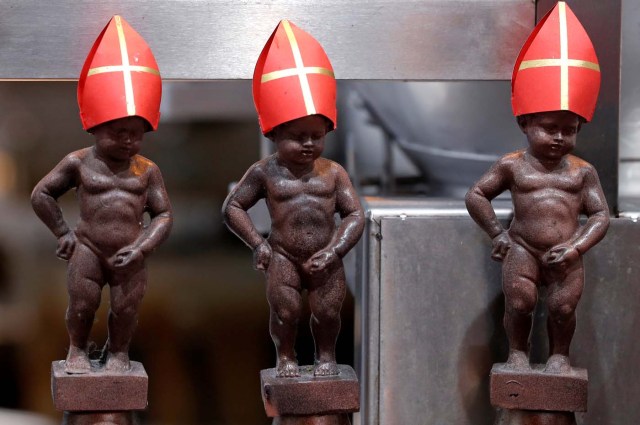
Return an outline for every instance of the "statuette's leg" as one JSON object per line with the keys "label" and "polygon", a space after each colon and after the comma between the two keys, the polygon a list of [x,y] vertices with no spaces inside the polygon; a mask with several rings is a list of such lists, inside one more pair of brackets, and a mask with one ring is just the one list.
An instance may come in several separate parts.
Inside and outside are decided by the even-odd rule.
{"label": "statuette's leg", "polygon": [[274,251],[266,274],[267,282],[267,296],[270,307],[270,333],[276,348],[277,358],[277,377],[295,377],[300,375],[295,350],[295,343],[299,319],[302,313],[302,307],[301,284],[297,269],[289,259]]}
{"label": "statuette's leg", "polygon": [[335,350],[337,338],[341,327],[340,311],[346,292],[345,276],[343,267],[341,265],[321,276],[322,283],[318,283],[317,287],[313,282],[309,291],[309,301],[312,314],[310,322],[315,344],[315,361],[314,376],[323,376],[337,375],[339,371],[336,360]]}
{"label": "statuette's leg", "polygon": [[68,283],[69,305],[66,312],[66,324],[70,339],[70,345],[65,364],[65,372],[79,374],[89,373],[91,365],[86,351],[90,332],[92,327],[96,311],[100,304],[102,286],[99,282],[104,282],[99,258],[88,247],[81,243],[77,243],[68,267]]}

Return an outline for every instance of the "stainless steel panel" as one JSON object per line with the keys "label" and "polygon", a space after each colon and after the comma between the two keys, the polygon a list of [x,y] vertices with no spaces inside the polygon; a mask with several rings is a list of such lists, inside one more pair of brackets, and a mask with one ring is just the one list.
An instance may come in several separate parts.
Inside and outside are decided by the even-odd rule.
{"label": "stainless steel panel", "polygon": [[619,174],[620,180],[619,191],[621,196],[640,196],[640,27],[638,23],[640,19],[640,3],[636,0],[623,0],[622,27],[623,31],[622,40],[622,55],[624,59],[621,65],[620,125],[620,169]]}
{"label": "stainless steel panel", "polygon": [[371,0],[276,1],[180,0],[83,0],[0,0],[0,79],[77,79],[86,55],[99,32],[113,14],[122,14],[152,47],[164,78],[197,80],[212,79],[251,79],[255,61],[279,19],[288,18],[315,36],[323,44],[340,79],[509,79],[514,58],[534,23],[535,5],[529,0]]}
{"label": "stainless steel panel", "polygon": [[620,424],[640,424],[640,408],[637,402],[640,398],[640,382],[637,378],[637,367],[640,356],[640,265],[640,225],[636,219],[613,218],[606,238],[586,255],[586,285],[578,309],[578,325],[572,348],[572,360],[589,371],[589,411],[579,418],[578,425]]}
{"label": "stainless steel panel", "polygon": [[[398,207],[401,202],[367,198],[368,217],[367,238],[359,248],[359,258],[368,260],[361,265],[357,302],[362,311],[360,332],[356,334],[362,347],[358,365],[363,385],[363,410],[359,418],[360,424],[488,425],[493,423],[494,413],[489,403],[488,376],[492,363],[506,360],[507,345],[502,323],[504,304],[501,288],[500,265],[489,259],[490,241],[464,212],[462,203],[447,202],[411,201],[408,208]],[[636,260],[640,255],[640,224],[628,219],[614,219],[607,237],[585,257],[586,285],[578,311],[578,326],[572,347],[572,360],[575,365],[588,368],[590,377],[589,411],[578,418],[580,424],[596,425],[640,423],[640,412],[634,400],[640,399],[640,382],[633,378],[640,346],[637,329],[640,325],[640,265]],[[534,331],[534,357],[540,361],[545,356],[546,342],[544,309],[538,309]],[[499,216],[506,222],[509,203],[498,203]],[[438,214],[440,207],[447,212]]]}

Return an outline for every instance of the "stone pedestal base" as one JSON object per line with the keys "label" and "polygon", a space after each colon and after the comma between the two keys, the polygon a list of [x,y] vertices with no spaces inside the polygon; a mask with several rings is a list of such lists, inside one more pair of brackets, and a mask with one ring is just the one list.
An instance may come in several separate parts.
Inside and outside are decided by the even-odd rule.
{"label": "stone pedestal base", "polygon": [[354,370],[348,365],[339,365],[340,374],[336,376],[322,377],[315,377],[311,366],[300,368],[301,377],[292,378],[277,378],[275,369],[261,370],[261,378],[262,396],[267,416],[275,418],[272,425],[349,425],[348,413],[359,411],[359,385]]}
{"label": "stone pedestal base", "polygon": [[571,412],[552,412],[534,411],[499,409],[497,415],[495,425],[576,425],[575,413]]}
{"label": "stone pedestal base", "polygon": [[587,410],[587,397],[588,377],[586,369],[572,368],[570,372],[561,374],[544,373],[544,365],[532,365],[531,370],[517,371],[507,367],[503,364],[494,364],[490,377],[490,396],[492,405],[505,409],[565,412],[579,412]]}
{"label": "stone pedestal base", "polygon": [[64,370],[64,361],[56,361],[52,363],[51,383],[53,403],[56,409],[64,412],[63,425],[138,425],[134,411],[143,410],[147,407],[148,377],[142,364],[138,362],[131,362],[131,370],[125,373],[118,373],[106,372],[97,361],[92,361],[92,367],[90,373],[84,374],[67,374]]}
{"label": "stone pedestal base", "polygon": [[132,410],[143,410],[147,407],[148,377],[142,364],[138,362],[131,362],[131,370],[125,373],[114,373],[106,372],[99,365],[97,361],[92,361],[92,369],[90,373],[84,374],[67,374],[64,370],[64,361],[54,361],[52,365],[52,395],[55,408],[60,411],[91,412],[125,411]]}

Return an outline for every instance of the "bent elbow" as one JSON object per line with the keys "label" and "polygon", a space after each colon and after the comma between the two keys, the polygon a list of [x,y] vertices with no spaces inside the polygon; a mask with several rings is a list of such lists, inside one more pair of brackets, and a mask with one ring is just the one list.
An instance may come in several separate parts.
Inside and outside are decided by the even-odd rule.
{"label": "bent elbow", "polygon": [[465,196],[465,205],[467,209],[467,210],[471,211],[475,207],[478,198],[482,197],[482,195],[479,190],[478,186],[474,186],[469,189]]}
{"label": "bent elbow", "polygon": [[32,207],[36,208],[35,207],[38,203],[39,202],[38,200],[40,193],[37,189],[38,189],[37,185],[33,190],[30,196],[30,200]]}
{"label": "bent elbow", "polygon": [[227,198],[223,204],[221,212],[222,214],[223,222],[229,227],[233,220],[234,212],[239,206],[236,202],[229,198]]}
{"label": "bent elbow", "polygon": [[171,211],[168,211],[162,214],[162,215],[165,219],[167,229],[169,232],[172,228],[174,223],[174,219],[173,215]]}
{"label": "bent elbow", "polygon": [[44,199],[47,195],[41,185],[36,185],[36,186],[33,190],[30,197],[30,201],[33,209],[37,211],[42,204],[44,203]]}
{"label": "bent elbow", "polygon": [[231,198],[231,194],[229,194],[224,201],[221,210],[221,214],[223,218],[224,223],[228,225],[229,216],[231,212],[230,211],[232,201]]}
{"label": "bent elbow", "polygon": [[605,232],[606,232],[609,227],[610,223],[610,217],[607,211],[603,211],[602,217],[601,220],[604,233]]}

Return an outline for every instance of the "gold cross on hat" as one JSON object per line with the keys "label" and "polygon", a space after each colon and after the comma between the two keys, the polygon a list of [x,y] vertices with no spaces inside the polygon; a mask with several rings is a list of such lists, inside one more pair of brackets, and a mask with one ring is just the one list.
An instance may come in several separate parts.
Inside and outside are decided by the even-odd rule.
{"label": "gold cross on hat", "polygon": [[560,110],[569,110],[569,67],[574,67],[585,68],[600,72],[600,66],[596,63],[582,60],[568,59],[568,38],[567,23],[566,2],[559,2],[560,46],[560,59],[543,59],[522,61],[519,68],[519,71],[527,69],[545,67],[560,67],[560,73],[561,103]]}
{"label": "gold cross on hat", "polygon": [[335,78],[333,71],[329,69],[321,67],[305,67],[302,58],[298,43],[288,20],[283,20],[282,22],[293,53],[295,64],[295,68],[291,68],[274,71],[262,75],[261,80],[261,84],[278,79],[294,76],[298,76],[302,92],[307,114],[310,115],[316,114],[316,111],[307,75],[310,74],[320,74]]}
{"label": "gold cross on hat", "polygon": [[159,70],[153,68],[144,66],[130,65],[126,41],[122,25],[121,17],[117,15],[114,17],[118,34],[119,44],[122,60],[122,65],[114,65],[91,68],[88,72],[87,77],[98,74],[112,72],[122,72],[124,80],[126,105],[128,116],[136,115],[136,111],[131,72],[145,72],[160,76]]}

